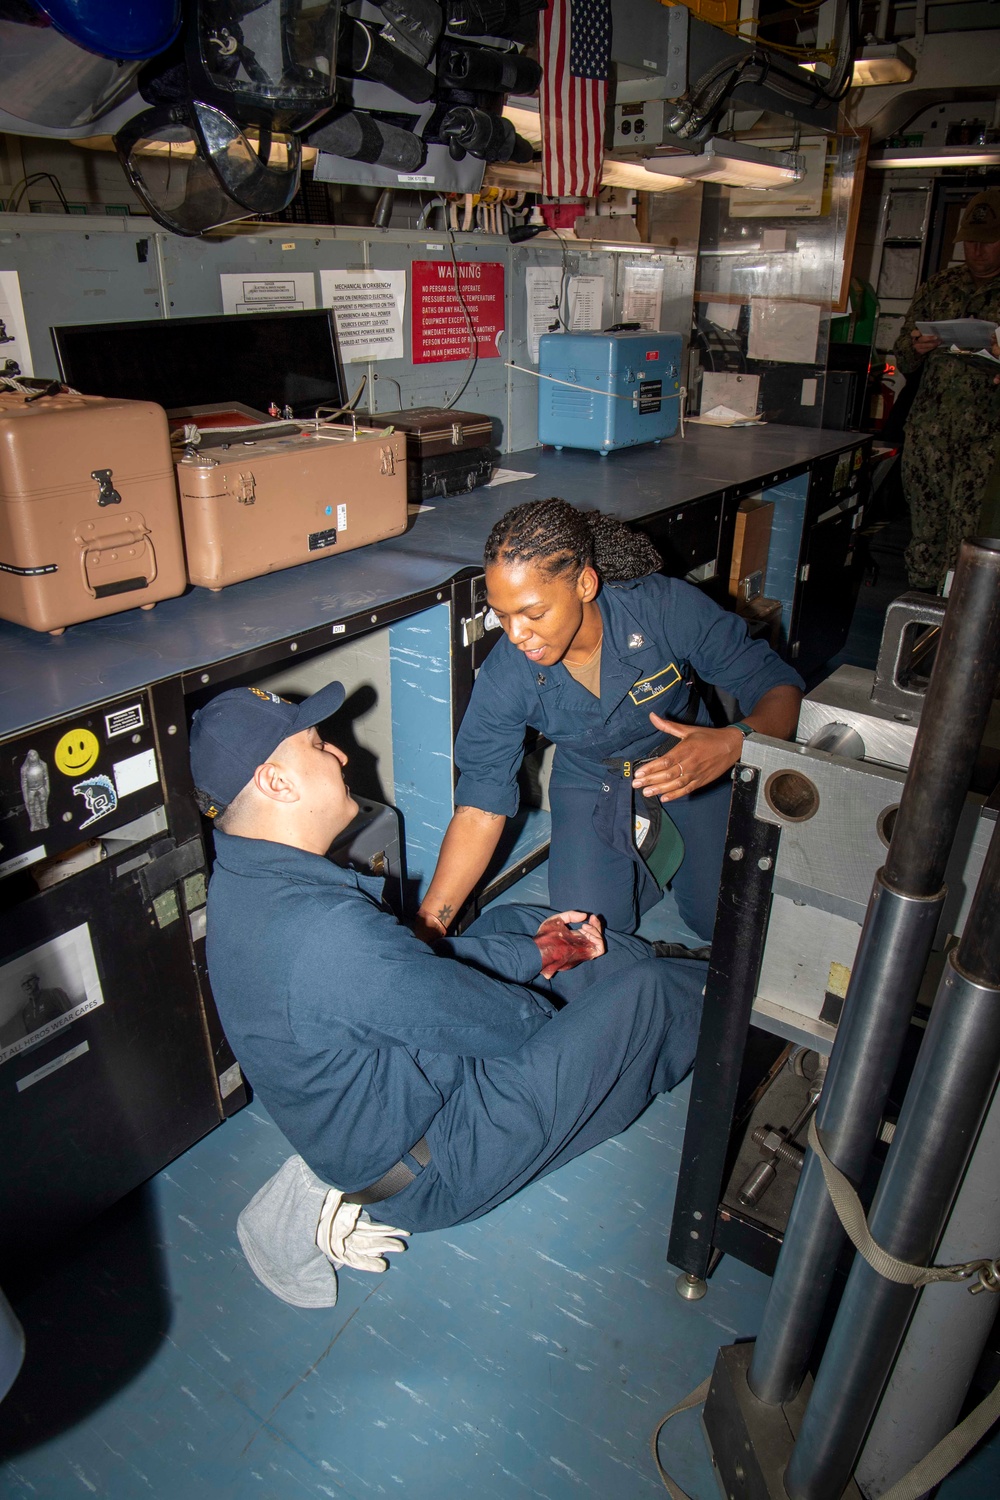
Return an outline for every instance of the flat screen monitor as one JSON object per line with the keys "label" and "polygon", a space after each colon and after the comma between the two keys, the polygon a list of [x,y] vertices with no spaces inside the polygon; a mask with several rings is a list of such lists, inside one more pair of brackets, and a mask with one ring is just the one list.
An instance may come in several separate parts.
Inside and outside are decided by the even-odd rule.
{"label": "flat screen monitor", "polygon": [[152,401],[168,409],[236,401],[265,413],[273,402],[300,417],[310,416],[318,405],[341,407],[344,403],[344,381],[330,310],[305,310],[61,326],[52,330],[62,381],[84,394]]}

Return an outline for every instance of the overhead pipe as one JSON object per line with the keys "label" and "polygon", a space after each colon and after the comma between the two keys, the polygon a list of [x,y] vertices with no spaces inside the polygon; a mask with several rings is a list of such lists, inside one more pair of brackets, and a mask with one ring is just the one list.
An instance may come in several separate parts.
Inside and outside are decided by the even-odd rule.
{"label": "overhead pipe", "polygon": [[[869,1161],[945,898],[944,873],[1000,671],[1000,542],[985,538],[963,541],[934,666],[884,868],[877,872],[816,1119],[817,1127],[834,1164],[855,1184],[861,1181]],[[844,1234],[826,1188],[819,1159],[809,1152],[795,1196],[748,1375],[751,1391],[763,1402],[776,1405],[791,1400],[799,1390],[823,1314]]]}

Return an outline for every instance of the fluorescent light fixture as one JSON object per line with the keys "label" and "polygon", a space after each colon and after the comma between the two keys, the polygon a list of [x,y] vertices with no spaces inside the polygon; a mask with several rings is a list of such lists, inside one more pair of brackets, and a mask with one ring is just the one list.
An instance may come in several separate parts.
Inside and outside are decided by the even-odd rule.
{"label": "fluorescent light fixture", "polygon": [[515,191],[535,193],[541,193],[541,163],[522,164],[493,162],[486,165],[483,181],[483,187],[508,188]]}
{"label": "fluorescent light fixture", "polygon": [[994,145],[981,147],[969,146],[944,147],[940,148],[922,147],[884,148],[880,151],[869,153],[866,166],[880,170],[911,168],[916,169],[931,169],[956,166],[968,167],[1000,165],[1000,147]]}
{"label": "fluorescent light fixture", "polygon": [[[654,192],[675,191],[688,185],[684,177],[650,171],[641,163],[634,160],[625,161],[605,156],[601,180],[602,186],[623,187]],[[489,185],[507,186],[530,191],[542,191],[539,165],[512,168],[510,163],[493,163],[487,169]],[[512,123],[517,132],[537,150],[541,149],[542,139],[539,112],[535,109],[507,101],[503,111],[504,117]]]}
{"label": "fluorescent light fixture", "polygon": [[514,127],[516,131],[536,149],[541,149],[542,137],[539,113],[537,109],[518,106],[508,102],[503,109],[503,115]]}
{"label": "fluorescent light fixture", "polygon": [[[899,43],[872,43],[865,46],[853,66],[851,88],[908,83],[916,73],[916,63],[911,54]],[[806,62],[799,65],[806,71],[816,72],[816,62]]]}
{"label": "fluorescent light fixture", "polygon": [[912,80],[916,71],[916,63],[911,54],[901,45],[894,43],[873,43],[865,46],[853,66],[852,87],[881,86],[906,83]]}
{"label": "fluorescent light fixture", "polygon": [[625,161],[605,156],[602,168],[602,186],[622,187],[654,192],[674,191],[690,186],[688,179],[682,176],[647,170],[647,164],[633,161]]}
{"label": "fluorescent light fixture", "polygon": [[[151,140],[143,143],[135,155],[154,158],[159,157],[166,161],[182,162],[193,159],[197,153],[197,149],[192,141],[175,143]],[[103,151],[114,151],[114,144],[112,136],[95,136],[71,140],[70,144],[85,149]],[[287,148],[283,141],[271,141],[272,159],[275,164],[283,166],[287,160]],[[300,148],[303,169],[312,169],[319,153],[317,148],[304,145]],[[256,126],[245,127],[245,134],[256,148],[259,139]]]}
{"label": "fluorescent light fixture", "polygon": [[[626,162],[605,157],[602,169],[602,186],[623,187],[659,193],[675,191],[690,186],[688,179],[646,171],[638,162]],[[489,163],[486,168],[483,186],[508,188],[518,191],[541,193],[541,164]]]}
{"label": "fluorescent light fixture", "polygon": [[707,141],[702,154],[675,154],[646,158],[643,165],[651,172],[692,180],[708,181],[749,188],[765,189],[797,181],[804,175],[805,165],[802,155],[794,152],[772,150],[742,142],[713,138]]}

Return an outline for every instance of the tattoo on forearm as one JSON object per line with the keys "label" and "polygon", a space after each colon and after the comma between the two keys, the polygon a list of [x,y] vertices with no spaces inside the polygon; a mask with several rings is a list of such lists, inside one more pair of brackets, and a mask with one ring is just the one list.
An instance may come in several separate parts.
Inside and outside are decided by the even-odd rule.
{"label": "tattoo on forearm", "polygon": [[444,904],[440,906],[435,914],[436,918],[446,927],[453,913],[454,907],[449,904]]}

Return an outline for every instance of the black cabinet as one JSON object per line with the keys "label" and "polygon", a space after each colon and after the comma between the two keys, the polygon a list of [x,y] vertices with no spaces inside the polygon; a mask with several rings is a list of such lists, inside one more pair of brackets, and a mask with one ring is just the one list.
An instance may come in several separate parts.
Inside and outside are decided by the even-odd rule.
{"label": "black cabinet", "polygon": [[217,1124],[221,1117],[189,935],[189,907],[203,898],[202,849],[198,843],[162,851],[172,863],[157,894],[155,845],[129,849],[8,908],[0,920],[0,1131],[4,1143],[0,1190],[0,1264],[11,1264],[49,1243],[64,1243],[82,1223],[155,1173]]}
{"label": "black cabinet", "polygon": [[670,577],[690,578],[697,583],[716,578],[719,568],[720,531],[724,493],[720,491],[677,506],[639,524],[639,528],[649,536],[663,558],[664,570]]}
{"label": "black cabinet", "polygon": [[800,546],[794,599],[789,630],[789,655],[799,671],[807,675],[840,652],[847,639],[864,568],[864,556],[860,535],[868,489],[868,440],[816,463],[811,473]]}

